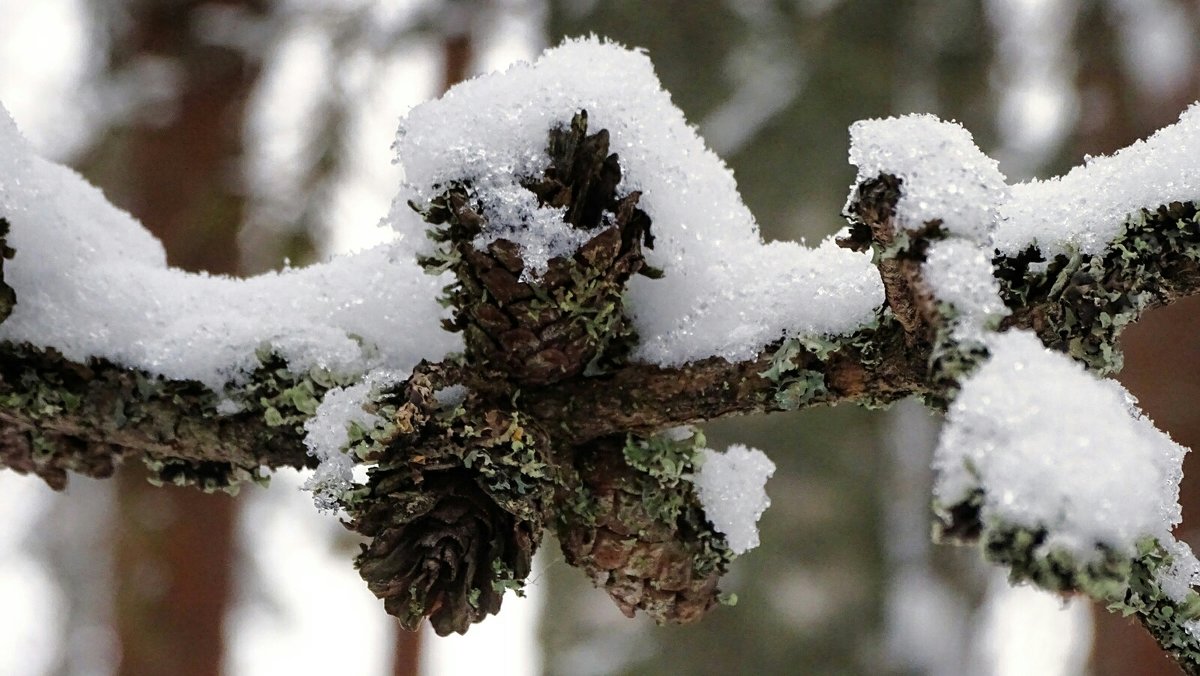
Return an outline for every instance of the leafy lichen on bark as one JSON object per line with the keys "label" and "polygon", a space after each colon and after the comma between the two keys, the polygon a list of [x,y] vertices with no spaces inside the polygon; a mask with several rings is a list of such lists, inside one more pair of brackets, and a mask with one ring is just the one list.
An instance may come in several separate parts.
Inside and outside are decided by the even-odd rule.
{"label": "leafy lichen on bark", "polygon": [[39,476],[54,488],[64,488],[68,471],[99,478],[108,477],[125,457],[142,458],[151,470],[151,479],[168,483],[196,485],[206,490],[231,490],[244,481],[262,481],[264,468],[304,467],[312,462],[304,450],[301,423],[313,411],[308,401],[314,401],[330,386],[352,380],[325,373],[293,374],[279,358],[267,353],[261,355],[265,360],[241,388],[240,411],[228,414],[218,412],[222,397],[196,382],[169,380],[98,359],[80,365],[52,350],[6,345],[0,358],[0,420],[5,424],[0,449],[0,466]]}
{"label": "leafy lichen on bark", "polygon": [[[886,305],[884,314],[893,318],[902,330],[904,340],[901,352],[906,354],[919,385],[915,393],[934,408],[942,409],[956,394],[959,381],[987,357],[986,347],[974,340],[966,340],[956,335],[954,328],[959,309],[937,297],[927,280],[923,269],[931,245],[951,237],[942,221],[935,219],[911,228],[898,227],[895,210],[903,189],[903,181],[895,176],[884,174],[856,185],[844,214],[851,224],[849,233],[838,241],[841,246],[863,252],[870,251],[883,281]],[[886,354],[885,363],[896,358],[893,354]]]}
{"label": "leafy lichen on bark", "polygon": [[1200,225],[1195,204],[1177,202],[1129,215],[1120,233],[1101,254],[1061,254],[1048,261],[1034,245],[1014,256],[998,256],[994,262],[1004,297],[1013,314],[1001,325],[1034,330],[1048,347],[1067,353],[1101,375],[1121,370],[1122,361],[1117,340],[1121,331],[1147,310],[1195,293],[1200,283]]}
{"label": "leafy lichen on bark", "polygon": [[1200,673],[1200,648],[1196,637],[1189,629],[1190,623],[1200,621],[1200,596],[1194,588],[1180,601],[1174,600],[1165,590],[1161,579],[1171,568],[1174,558],[1155,537],[1142,538],[1132,553],[1117,552],[1110,547],[1098,545],[1092,557],[1084,559],[1049,544],[1046,529],[1021,527],[1001,522],[985,522],[981,517],[982,495],[976,494],[956,505],[937,505],[934,535],[936,542],[977,546],[986,560],[1007,567],[1012,583],[1031,583],[1043,589],[1065,596],[1082,594],[1104,604],[1109,611],[1135,617],[1187,674]]}

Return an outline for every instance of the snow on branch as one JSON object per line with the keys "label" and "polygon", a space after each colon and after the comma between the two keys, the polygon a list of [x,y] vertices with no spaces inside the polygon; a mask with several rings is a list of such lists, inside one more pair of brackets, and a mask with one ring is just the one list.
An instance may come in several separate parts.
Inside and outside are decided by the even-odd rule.
{"label": "snow on branch", "polygon": [[500,237],[519,244],[525,281],[544,273],[548,259],[575,251],[593,231],[572,227],[578,218],[564,216],[562,206],[539,201],[523,184],[542,174],[547,165],[546,131],[586,110],[589,128],[605,131],[610,149],[620,160],[619,195],[640,194],[639,206],[652,219],[653,246],[645,252],[647,264],[664,272],[661,278],[634,277],[627,287],[627,309],[639,337],[635,358],[663,366],[673,366],[715,355],[734,361],[755,357],[764,346],[787,334],[821,335],[846,333],[870,322],[883,299],[869,258],[840,249],[830,240],[814,250],[790,241],[764,244],[753,216],[742,202],[731,172],[700,138],[660,84],[647,55],[593,39],[564,42],[531,64],[521,63],[458,85],[440,99],[413,108],[402,121],[395,148],[408,182],[392,208],[393,225],[419,239],[420,231],[410,231],[407,203],[426,204],[452,183],[466,186],[468,199],[477,201],[485,223],[473,242],[479,248]]}
{"label": "snow on branch", "polygon": [[1161,432],[1137,410],[1133,397],[1115,381],[1097,379],[1064,355],[1047,350],[1033,334],[1013,330],[988,340],[990,358],[964,381],[950,409],[934,458],[938,477],[934,499],[947,513],[969,504],[985,528],[1001,525],[1045,532],[1042,555],[1058,551],[1086,561],[1095,557],[1100,547],[1131,557],[1140,541],[1148,537],[1169,543],[1171,530],[1181,519],[1178,494],[1185,450]]}
{"label": "snow on branch", "polygon": [[985,555],[1049,590],[1083,592],[1135,614],[1188,669],[1199,670],[1200,562],[1173,536],[1181,449],[1152,427],[1121,389],[1096,377],[1120,368],[1117,334],[1145,310],[1200,291],[1200,106],[1143,143],[1049,181],[1011,186],[961,126],[924,115],[856,123],[851,129],[851,159],[859,170],[845,209],[850,226],[813,249],[794,242],[764,243],[727,167],[703,143],[662,89],[645,54],[587,38],[564,43],[535,61],[465,83],[405,116],[395,146],[406,175],[387,220],[399,235],[391,244],[310,267],[241,280],[184,273],[167,267],[158,242],[71,171],[36,157],[5,114],[0,117],[0,452],[0,464],[61,486],[68,470],[103,477],[123,458],[142,458],[157,479],[225,489],[284,465],[317,467],[310,485],[320,507],[337,510],[368,543],[354,564],[388,611],[412,629],[428,619],[439,633],[459,632],[499,610],[505,589],[520,589],[545,530],[554,528],[568,562],[584,570],[628,614],[641,610],[660,622],[692,622],[724,599],[717,585],[733,557],[754,545],[772,462],[740,445],[716,454],[686,425],[723,416],[849,402],[877,407],[914,394],[950,414],[937,454],[939,516],[946,539],[983,542]]}
{"label": "snow on branch", "polygon": [[1013,582],[1030,582],[1053,592],[1086,594],[1127,615],[1133,613],[1189,673],[1200,669],[1200,639],[1194,629],[1200,621],[1200,564],[1186,543],[1176,540],[1171,532],[1182,520],[1178,496],[1185,450],[1156,428],[1137,408],[1133,396],[1115,381],[1096,378],[1066,356],[1046,349],[1034,334],[1012,330],[989,339],[990,358],[961,384],[936,450],[934,464],[938,476],[934,491],[940,538],[982,543],[985,558],[1009,567]]}
{"label": "snow on branch", "polygon": [[1200,103],[1194,103],[1180,115],[1178,122],[1110,156],[1086,157],[1084,163],[1062,176],[1043,181],[1036,180],[1012,186],[1012,198],[1001,207],[1002,217],[994,237],[994,245],[1001,254],[1013,256],[1033,244],[1048,259],[1060,254],[1097,255],[1110,247],[1128,216],[1174,203],[1196,203],[1200,196],[1200,164],[1195,153],[1200,145]]}
{"label": "snow on branch", "polygon": [[245,382],[247,375],[262,364],[256,355],[262,350],[278,353],[296,373],[315,368],[342,373],[361,373],[378,366],[409,371],[421,358],[440,358],[456,347],[454,338],[440,330],[441,309],[435,304],[439,281],[421,273],[405,240],[300,270],[291,269],[243,280],[183,272],[167,267],[162,246],[143,226],[105,200],[102,194],[69,169],[36,157],[5,111],[0,114],[0,203],[10,227],[7,243],[16,253],[5,265],[5,280],[18,299],[11,315],[0,326],[0,340],[57,351],[69,360],[103,359],[173,380],[194,380],[217,392]]}
{"label": "snow on branch", "polygon": [[1013,581],[1028,581],[1051,591],[1086,594],[1138,619],[1188,673],[1200,673],[1200,594],[1200,561],[1171,532],[1179,522],[1178,487],[1184,450],[1152,426],[1123,387],[1086,373],[1084,366],[1105,374],[1120,367],[1116,335],[1145,310],[1195,292],[1200,236],[1196,205],[1200,197],[1200,107],[1193,106],[1172,126],[1110,158],[1093,160],[1062,178],[1007,189],[993,164],[977,151],[962,128],[923,116],[859,123],[852,131],[861,174],[847,210],[857,221],[848,243],[875,249],[889,302],[911,341],[930,340],[930,376],[942,386],[934,398],[949,402],[948,420],[937,449],[935,501],[943,540],[982,543],[985,558],[1010,567]]}

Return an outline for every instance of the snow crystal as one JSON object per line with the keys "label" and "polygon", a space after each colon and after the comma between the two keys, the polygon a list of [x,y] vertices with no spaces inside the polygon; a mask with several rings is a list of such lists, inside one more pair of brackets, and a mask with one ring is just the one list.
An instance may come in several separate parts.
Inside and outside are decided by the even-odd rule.
{"label": "snow crystal", "polygon": [[407,180],[392,208],[393,226],[417,239],[422,231],[406,217],[409,199],[422,204],[454,182],[469,184],[489,221],[479,243],[498,236],[516,240],[536,273],[551,257],[570,254],[584,239],[563,223],[556,210],[540,206],[519,180],[540,175],[547,165],[547,133],[586,109],[590,131],[609,130],[612,152],[618,153],[623,173],[619,193],[643,192],[639,205],[651,216],[655,247],[645,253],[650,264],[666,271],[663,280],[635,279],[630,282],[627,307],[641,340],[635,357],[666,366],[717,355],[733,360],[754,357],[763,346],[789,333],[832,334],[847,332],[871,320],[882,301],[882,285],[868,255],[838,249],[830,242],[813,251],[795,243],[763,244],[756,222],[739,197],[731,171],[704,144],[659,84],[647,55],[593,39],[567,41],[532,64],[518,63],[504,72],[480,77],[452,88],[442,99],[413,108],[402,122],[395,146]]}
{"label": "snow crystal", "polygon": [[959,341],[969,340],[978,342],[983,340],[985,330],[990,322],[1009,313],[1000,296],[1000,290],[988,253],[979,245],[966,239],[951,238],[931,243],[926,253],[926,260],[922,267],[923,276],[937,300],[950,304],[955,312],[952,327],[952,336]]}
{"label": "snow crystal", "polygon": [[1063,549],[1086,559],[1100,543],[1129,554],[1140,537],[1152,536],[1169,543],[1171,527],[1182,518],[1177,500],[1184,449],[1172,441],[1137,410],[1133,397],[1115,381],[1097,379],[1064,355],[1047,350],[1033,334],[1012,331],[990,338],[991,358],[965,381],[951,408],[933,460],[938,473],[935,495],[947,507],[967,499],[976,488],[984,491],[983,520],[1048,530],[1047,547]]}
{"label": "snow crystal", "polygon": [[1187,544],[1178,540],[1174,540],[1163,544],[1172,558],[1172,564],[1167,570],[1158,570],[1157,581],[1164,592],[1171,600],[1177,603],[1184,603],[1192,589],[1200,583],[1200,562]]}
{"label": "snow crystal", "polygon": [[858,121],[851,126],[850,162],[858,168],[855,185],[876,178],[881,174],[890,174],[902,179],[901,196],[896,206],[897,224],[904,229],[917,229],[929,221],[940,220],[950,233],[981,243],[988,243],[997,218],[998,208],[1007,197],[1008,188],[996,162],[982,153],[975,145],[971,134],[959,124],[942,121],[930,114]]}
{"label": "snow crystal", "polygon": [[1088,254],[1100,253],[1119,234],[1126,216],[1143,208],[1153,208],[1175,201],[1200,202],[1200,106],[1199,102],[1187,109],[1176,123],[1110,156],[1095,157],[1061,177],[1015,185],[1012,190],[1012,199],[1001,208],[1002,220],[995,234],[995,244],[1000,253],[1015,254],[1035,243],[1047,258],[1073,250]]}
{"label": "snow crystal", "polygon": [[356,424],[365,429],[372,428],[380,420],[378,416],[363,409],[371,394],[388,385],[402,380],[405,376],[395,371],[377,370],[369,373],[360,381],[348,387],[335,387],[326,392],[314,415],[304,422],[305,443],[309,455],[320,460],[317,469],[304,485],[304,489],[313,492],[314,502],[321,511],[337,510],[339,497],[353,486],[352,472],[355,462],[345,451],[351,425]]}
{"label": "snow crystal", "polygon": [[440,389],[434,392],[434,399],[444,408],[456,407],[464,402],[469,392],[467,388],[460,384],[455,384]]}
{"label": "snow crystal", "polygon": [[771,503],[764,489],[766,480],[772,476],[776,467],[762,451],[737,444],[730,446],[723,454],[711,449],[702,449],[700,469],[693,478],[706,516],[716,530],[723,534],[731,550],[738,555],[759,545],[757,521]]}
{"label": "snow crystal", "polygon": [[354,374],[379,366],[408,371],[421,358],[437,359],[458,346],[459,339],[439,328],[442,312],[435,300],[444,281],[422,274],[408,243],[403,240],[322,264],[242,280],[187,273],[168,267],[161,244],[132,217],[108,203],[101,193],[71,170],[36,157],[5,112],[0,113],[0,215],[12,224],[8,242],[17,254],[4,264],[5,280],[16,291],[17,303],[12,315],[0,325],[0,340],[57,349],[70,359],[102,358],[174,379],[193,379],[217,390],[257,367],[256,349],[266,346],[278,352],[297,373],[316,367]]}
{"label": "snow crystal", "polygon": [[683,425],[664,429],[661,434],[672,441],[678,442],[693,438],[701,433],[698,427],[691,425]]}

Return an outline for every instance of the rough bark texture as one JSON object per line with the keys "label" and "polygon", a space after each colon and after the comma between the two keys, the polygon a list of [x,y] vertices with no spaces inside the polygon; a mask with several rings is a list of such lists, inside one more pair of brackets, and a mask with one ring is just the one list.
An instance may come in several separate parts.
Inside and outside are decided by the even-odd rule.
{"label": "rough bark texture", "polygon": [[198,383],[167,380],[98,359],[81,365],[64,359],[57,351],[9,345],[0,361],[0,419],[4,423],[0,446],[0,463],[16,472],[36,474],[56,489],[65,486],[68,471],[98,478],[108,477],[125,457],[143,458],[154,472],[154,478],[165,483],[195,484],[207,490],[228,488],[259,475],[259,468],[301,467],[312,460],[305,455],[299,423],[304,413],[295,407],[297,387],[313,401],[326,389],[309,378],[292,375],[276,360],[268,359],[247,390],[246,409],[234,415],[217,415],[217,396]]}
{"label": "rough bark texture", "polygon": [[[639,194],[619,195],[620,157],[610,153],[605,131],[589,133],[584,112],[549,134],[550,169],[524,184],[543,202],[564,208],[569,224],[599,232],[572,256],[552,260],[544,276],[527,276],[516,246],[502,238],[476,249],[484,218],[470,184],[451,185],[429,204],[414,205],[435,228],[439,250],[424,265],[457,274],[446,295],[456,312],[447,329],[465,332],[466,354],[419,366],[409,380],[372,397],[379,422],[372,430],[352,430],[349,453],[370,465],[368,482],[343,497],[349,527],[370,538],[355,564],[373,592],[409,628],[428,616],[439,633],[459,632],[499,609],[504,589],[520,587],[545,528],[555,528],[568,562],[585,570],[629,614],[640,608],[659,622],[692,622],[721,600],[716,584],[733,555],[706,520],[687,476],[702,438],[661,434],[665,429],[728,415],[783,410],[848,402],[877,407],[914,394],[939,407],[954,396],[955,383],[984,356],[978,347],[953,344],[947,318],[920,275],[929,242],[948,236],[936,221],[905,232],[897,228],[893,209],[904,186],[890,175],[859,184],[846,214],[853,225],[842,246],[873,253],[887,298],[873,322],[843,336],[787,338],[767,347],[758,358],[733,364],[716,358],[667,369],[628,361],[628,348],[636,339],[621,308],[622,291],[631,274],[647,273],[640,248],[653,245],[651,219],[637,208]],[[0,361],[0,392],[5,430],[0,462],[60,486],[67,470],[102,476],[120,456],[147,456],[160,479],[220,488],[257,475],[258,468],[305,464],[298,428],[327,387],[347,381],[325,373],[293,374],[268,355],[245,389],[243,412],[218,417],[214,395],[191,383],[166,382],[108,364],[72,365],[51,353],[10,345]],[[1036,250],[992,261],[1012,314],[1003,326],[1031,328],[1049,345],[1104,373],[1119,367],[1115,336],[1144,310],[1195,293],[1200,286],[1200,229],[1194,204],[1172,204],[1130,216],[1123,231],[1101,256],[1058,257],[1038,272]],[[1036,559],[1037,533],[988,530],[971,502],[943,506],[941,526],[944,539],[984,542],[985,554],[1012,567],[1016,575],[1062,592],[1082,591],[1111,602],[1119,581],[1145,583],[1164,560],[1162,551],[1148,546],[1137,561],[1103,561],[1087,568]],[[1169,648],[1178,637],[1154,617],[1170,604],[1152,587],[1118,599]]]}

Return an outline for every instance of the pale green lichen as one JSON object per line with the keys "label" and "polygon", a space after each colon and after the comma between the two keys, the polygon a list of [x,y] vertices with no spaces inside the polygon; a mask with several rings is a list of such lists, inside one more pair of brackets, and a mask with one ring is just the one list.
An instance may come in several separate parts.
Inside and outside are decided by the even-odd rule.
{"label": "pale green lichen", "polygon": [[1049,347],[1066,353],[1102,375],[1119,371],[1123,362],[1117,343],[1118,334],[1145,310],[1171,299],[1178,288],[1194,283],[1197,262],[1200,258],[1200,227],[1195,203],[1175,203],[1129,215],[1121,232],[1102,253],[1091,256],[1071,251],[1046,262],[1035,245],[1015,256],[997,257],[994,261],[1005,302],[1015,314],[1006,324],[1032,324]]}
{"label": "pale green lichen", "polygon": [[[86,365],[71,363],[54,351],[9,345],[0,376],[0,407],[38,426],[40,421],[72,416],[94,427],[97,439],[117,437],[139,439],[151,450],[142,453],[151,482],[198,486],[204,490],[234,492],[242,482],[266,483],[268,477],[254,460],[222,460],[222,425],[260,416],[270,431],[257,432],[260,438],[239,438],[239,444],[249,448],[281,448],[302,439],[302,423],[313,414],[320,396],[330,387],[351,382],[354,375],[337,375],[318,370],[294,374],[283,360],[268,350],[259,351],[260,364],[231,395],[215,393],[196,382],[171,380],[97,360]],[[67,437],[59,434],[37,434],[31,445],[33,463],[40,475],[61,487],[66,470],[81,473],[111,472],[112,461],[100,462],[99,455],[113,456],[113,450],[101,442],[93,453],[89,444],[67,443]],[[172,458],[162,447],[184,444],[214,457]]]}
{"label": "pale green lichen", "polygon": [[[494,559],[491,565],[493,577],[491,583],[494,591],[501,594],[511,591],[518,597],[525,597],[525,590],[526,582],[524,577],[518,578],[512,569],[500,559]],[[472,590],[477,599],[479,592]]]}
{"label": "pale green lichen", "polygon": [[1121,551],[1099,543],[1087,558],[1052,545],[1048,531],[994,520],[981,521],[984,494],[977,490],[965,500],[952,506],[934,505],[939,520],[935,523],[934,540],[957,544],[977,544],[986,560],[1007,567],[1012,583],[1030,583],[1042,589],[1062,595],[1083,594],[1105,605],[1109,611],[1136,617],[1166,650],[1170,651],[1188,673],[1197,673],[1200,668],[1200,642],[1188,629],[1189,624],[1200,619],[1200,595],[1193,588],[1182,601],[1173,600],[1165,591],[1159,579],[1172,567],[1173,557],[1156,537],[1142,537],[1130,551]]}
{"label": "pale green lichen", "polygon": [[698,466],[705,440],[703,433],[696,429],[693,434],[677,440],[671,434],[659,434],[644,438],[628,435],[623,452],[626,463],[645,477],[640,486],[643,507],[653,518],[663,523],[674,523],[693,501],[692,486],[688,478]]}
{"label": "pale green lichen", "polygon": [[825,360],[840,346],[834,341],[815,336],[813,337],[797,337],[785,339],[772,357],[771,366],[759,375],[778,384],[778,388],[775,394],[775,406],[782,410],[796,410],[822,398],[829,394],[825,381],[825,375],[820,371],[801,367],[806,361],[803,356],[810,353],[818,360]]}

